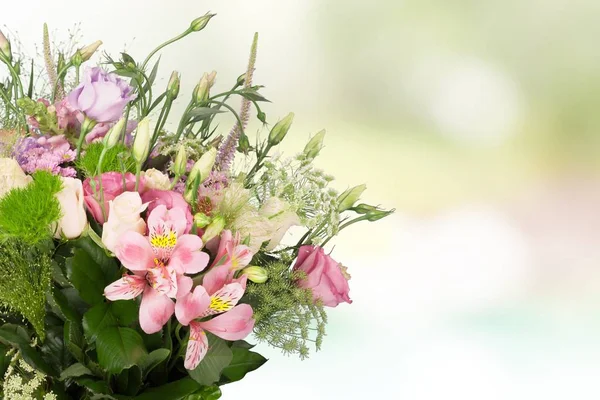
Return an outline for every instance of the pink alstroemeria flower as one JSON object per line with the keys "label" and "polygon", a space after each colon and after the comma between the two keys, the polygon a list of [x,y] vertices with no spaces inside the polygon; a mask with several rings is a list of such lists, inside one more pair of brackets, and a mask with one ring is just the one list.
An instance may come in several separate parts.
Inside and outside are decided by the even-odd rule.
{"label": "pink alstroemeria flower", "polygon": [[159,331],[173,314],[175,307],[173,300],[190,292],[193,284],[192,279],[184,275],[198,273],[208,265],[209,255],[199,250],[204,246],[199,236],[183,234],[186,227],[185,213],[180,209],[167,210],[165,206],[158,206],[148,216],[148,228],[149,236],[144,236],[132,230],[123,234],[115,248],[115,254],[122,264],[134,274],[125,275],[105,288],[104,292],[107,299],[114,301],[132,299],[142,294],[142,300],[139,313],[140,326],[144,332],[151,334]]}
{"label": "pink alstroemeria flower", "polygon": [[[184,365],[186,369],[191,370],[195,369],[205,356],[208,350],[208,342],[205,330],[223,339],[231,341],[240,340],[246,337],[252,330],[254,326],[253,311],[251,306],[247,304],[236,305],[244,293],[246,285],[246,277],[233,281],[231,272],[227,266],[222,266],[211,270],[204,278],[202,286],[198,286],[191,292],[184,296],[179,298],[175,307],[175,314],[181,325],[190,326],[190,335],[187,347]],[[214,315],[216,316],[208,320],[201,320]]]}
{"label": "pink alstroemeria flower", "polygon": [[253,255],[252,251],[249,246],[240,244],[241,240],[239,232],[233,237],[231,230],[224,230],[221,234],[218,251],[212,266],[228,265],[232,271],[236,271],[240,270],[246,266],[251,262]]}

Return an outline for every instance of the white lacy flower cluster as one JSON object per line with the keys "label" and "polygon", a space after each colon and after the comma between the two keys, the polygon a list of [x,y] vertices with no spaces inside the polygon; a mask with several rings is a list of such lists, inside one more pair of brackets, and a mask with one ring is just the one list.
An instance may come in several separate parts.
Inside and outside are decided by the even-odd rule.
{"label": "white lacy flower cluster", "polygon": [[6,356],[12,356],[10,364],[5,374],[4,379],[3,394],[5,400],[33,400],[37,399],[48,400],[57,400],[56,394],[50,392],[42,395],[38,392],[42,387],[45,381],[46,376],[42,373],[35,370],[21,358],[18,352],[11,350]]}
{"label": "white lacy flower cluster", "polygon": [[339,192],[327,186],[335,179],[330,175],[326,174],[321,170],[314,167],[311,160],[307,160],[304,155],[300,155],[295,158],[291,158],[283,160],[276,158],[265,164],[266,170],[260,178],[260,182],[256,189],[258,197],[263,201],[274,196],[286,201],[299,217],[302,225],[315,231],[321,231],[322,235],[313,239],[316,244],[324,237],[336,235],[339,224],[338,199]]}

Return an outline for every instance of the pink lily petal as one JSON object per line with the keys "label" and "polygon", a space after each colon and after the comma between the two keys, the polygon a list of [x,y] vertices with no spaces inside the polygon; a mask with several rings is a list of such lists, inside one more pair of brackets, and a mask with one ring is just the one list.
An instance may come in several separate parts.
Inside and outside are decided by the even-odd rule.
{"label": "pink lily petal", "polygon": [[192,278],[183,275],[179,275],[177,278],[177,292],[176,296],[179,300],[179,298],[184,296],[190,292],[193,286],[193,282]]}
{"label": "pink lily petal", "polygon": [[209,307],[202,316],[205,316],[217,314],[229,311],[235,306],[244,294],[244,290],[239,283],[231,283],[224,286],[212,295]]}
{"label": "pink lily petal", "polygon": [[117,257],[125,267],[132,271],[144,271],[154,266],[154,255],[151,247],[146,237],[134,231],[129,231],[120,236],[119,241],[115,247],[115,253]]}
{"label": "pink lily petal", "polygon": [[175,305],[170,298],[148,286],[147,286],[143,294],[139,312],[139,319],[140,325],[143,331],[148,334],[152,334],[160,331],[173,314]]}
{"label": "pink lily petal", "polygon": [[217,267],[212,267],[207,274],[203,277],[202,284],[208,293],[211,295],[221,288],[226,284],[230,282],[230,278],[233,274],[228,265],[221,265]]}
{"label": "pink lily petal", "polygon": [[193,320],[201,316],[206,311],[209,306],[211,299],[202,286],[197,286],[194,291],[178,299],[175,308],[175,313],[178,320],[182,325],[188,325]]}
{"label": "pink lily petal", "polygon": [[135,275],[124,275],[122,278],[107,286],[104,290],[104,294],[107,299],[112,301],[121,300],[127,300],[135,298],[141,294],[142,294],[146,286],[146,278]]}
{"label": "pink lily petal", "polygon": [[188,274],[195,274],[205,269],[208,264],[209,260],[208,254],[200,251],[202,247],[202,241],[197,235],[183,235],[178,238],[176,246],[172,254],[169,262],[169,266],[174,267],[179,274],[187,273]]}
{"label": "pink lily petal", "polygon": [[253,311],[250,305],[246,304],[242,304],[237,306],[230,311],[215,317],[208,321],[200,323],[201,327],[207,330],[223,339],[231,341],[240,340],[248,336],[254,327]]}
{"label": "pink lily petal", "polygon": [[208,350],[208,341],[205,333],[198,322],[192,322],[190,325],[190,337],[188,342],[184,364],[184,367],[189,370],[192,370],[196,368],[205,356]]}
{"label": "pink lily petal", "polygon": [[223,257],[227,256],[227,247],[233,240],[232,234],[230,230],[225,230],[221,233],[218,250],[213,263],[212,267],[219,265],[222,261]]}

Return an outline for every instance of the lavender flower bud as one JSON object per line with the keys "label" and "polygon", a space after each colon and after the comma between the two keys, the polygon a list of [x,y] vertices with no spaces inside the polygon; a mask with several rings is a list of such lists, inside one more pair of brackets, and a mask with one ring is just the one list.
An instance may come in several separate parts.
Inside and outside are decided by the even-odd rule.
{"label": "lavender flower bud", "polygon": [[173,72],[168,83],[167,90],[167,96],[172,100],[176,99],[179,93],[180,87],[180,79],[179,75],[177,71],[173,71]]}
{"label": "lavender flower bud", "polygon": [[307,159],[314,159],[320,152],[323,146],[323,142],[326,132],[325,130],[322,130],[316,134],[307,144],[304,149],[303,153]]}
{"label": "lavender flower bud", "polygon": [[125,118],[121,118],[116,124],[112,126],[108,133],[105,136],[103,142],[106,149],[113,148],[118,142],[126,122]]}
{"label": "lavender flower bud", "polygon": [[12,60],[11,46],[10,43],[3,33],[0,30],[0,53],[7,57],[9,61]]}
{"label": "lavender flower bud", "polygon": [[294,113],[289,113],[287,116],[275,124],[270,133],[268,140],[269,144],[273,146],[279,144],[284,138],[288,132],[291,126],[294,117]]}
{"label": "lavender flower bud", "polygon": [[139,165],[143,164],[146,160],[148,156],[150,149],[150,139],[151,141],[150,124],[148,118],[144,118],[138,123],[137,130],[134,141],[132,152],[133,157]]}
{"label": "lavender flower bud", "polygon": [[190,30],[194,32],[197,32],[205,28],[208,23],[212,17],[213,17],[217,14],[210,14],[208,13],[203,16],[195,19],[190,25]]}
{"label": "lavender flower bud", "polygon": [[268,275],[267,271],[263,268],[258,266],[250,266],[242,269],[242,274],[247,276],[249,280],[255,283],[265,283],[268,279]]}
{"label": "lavender flower bud", "polygon": [[342,193],[338,198],[338,212],[342,212],[347,210],[353,207],[354,203],[356,203],[361,195],[366,189],[366,185],[362,184],[349,189]]}

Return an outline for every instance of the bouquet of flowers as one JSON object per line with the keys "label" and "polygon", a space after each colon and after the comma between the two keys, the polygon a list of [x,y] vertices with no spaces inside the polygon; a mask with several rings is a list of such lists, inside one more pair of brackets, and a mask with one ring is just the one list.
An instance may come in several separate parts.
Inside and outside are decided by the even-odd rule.
{"label": "bouquet of flowers", "polygon": [[[117,60],[106,55],[100,65],[86,66],[102,42],[64,52],[53,48],[45,25],[43,41],[43,68],[36,73],[36,60],[26,60],[0,32],[0,63],[8,76],[0,85],[0,384],[5,399],[216,399],[221,396],[220,386],[237,381],[267,361],[244,338],[281,348],[284,353],[307,357],[312,344],[319,350],[325,333],[326,308],[350,302],[347,269],[325,252],[325,246],[343,229],[359,221],[377,221],[394,211],[358,202],[365,185],[353,187],[340,194],[329,186],[333,178],[312,166],[322,147],[325,131],[313,135],[301,153],[287,160],[272,152],[290,131],[293,113],[270,125],[260,105],[267,101],[253,81],[258,41],[255,35],[247,68],[233,83],[230,90],[213,94],[216,72],[204,74],[171,131],[166,125],[180,88],[180,74],[173,72],[165,88],[155,86],[159,63],[153,60],[163,47],[205,28],[214,15],[208,14],[194,20],[185,31],[155,48],[142,62],[123,52]],[[254,114],[268,134],[251,144],[245,129]],[[221,134],[217,123],[223,114],[234,118],[233,128]],[[241,111],[230,103],[241,99]]]}

